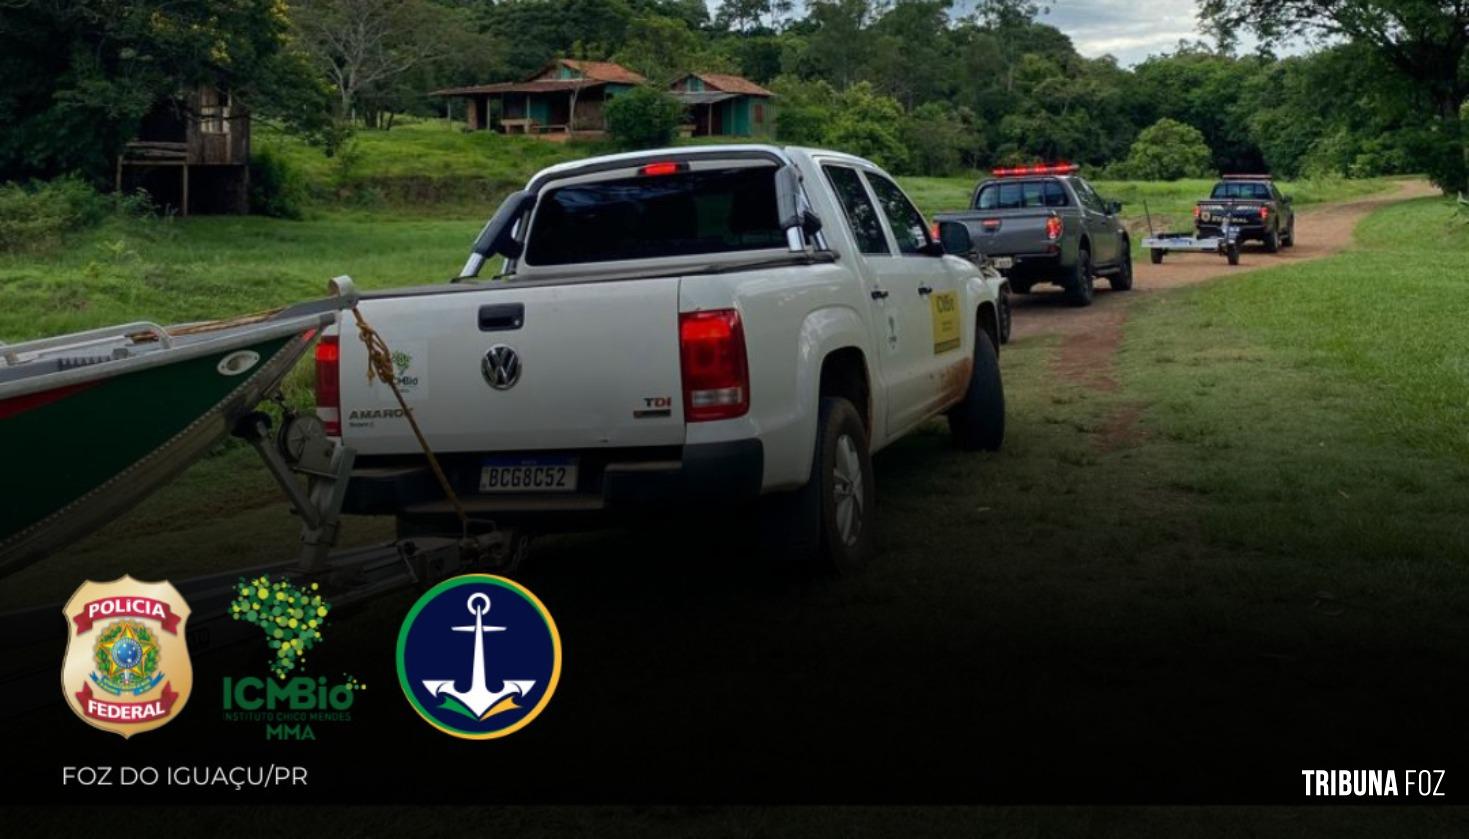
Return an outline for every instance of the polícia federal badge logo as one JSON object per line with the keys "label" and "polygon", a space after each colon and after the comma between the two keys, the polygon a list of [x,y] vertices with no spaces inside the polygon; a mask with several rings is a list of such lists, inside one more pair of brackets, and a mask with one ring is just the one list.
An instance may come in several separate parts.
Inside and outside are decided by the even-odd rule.
{"label": "pol\u00edcia federal badge logo", "polygon": [[174,719],[186,704],[192,685],[192,670],[184,632],[190,610],[185,600],[169,582],[142,582],[126,576],[107,583],[83,582],[64,607],[68,628],[68,642],[62,665],[62,689],[69,706],[84,722],[96,727],[126,737],[157,728]]}
{"label": "pol\u00edcia federal badge logo", "polygon": [[465,739],[490,739],[506,736],[528,725],[547,705],[558,683],[561,666],[561,644],[556,625],[543,603],[530,591],[512,580],[489,574],[469,574],[448,579],[426,592],[409,611],[398,636],[396,662],[400,684],[410,704],[426,722],[443,732]]}

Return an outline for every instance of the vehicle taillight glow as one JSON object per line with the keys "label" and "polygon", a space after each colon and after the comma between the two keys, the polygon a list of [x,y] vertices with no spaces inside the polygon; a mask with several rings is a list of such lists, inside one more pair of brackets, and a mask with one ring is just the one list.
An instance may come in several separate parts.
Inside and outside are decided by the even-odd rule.
{"label": "vehicle taillight glow", "polygon": [[931,224],[931,236],[934,241],[940,240],[940,224],[936,221]]}
{"label": "vehicle taillight glow", "polygon": [[683,313],[679,317],[679,333],[685,421],[696,422],[727,419],[742,416],[749,409],[749,379],[744,335],[739,313],[734,308]]}
{"label": "vehicle taillight glow", "polygon": [[646,176],[660,176],[673,174],[687,170],[689,164],[670,161],[665,162],[658,162],[645,165],[639,170],[641,175]]}
{"label": "vehicle taillight glow", "polygon": [[1267,220],[1269,216],[1269,210],[1268,206],[1262,205],[1259,209],[1259,215],[1262,221]]}
{"label": "vehicle taillight glow", "polygon": [[1065,162],[1057,162],[1008,167],[997,167],[991,170],[994,177],[1010,177],[1036,175],[1067,175],[1079,171],[1079,165]]}
{"label": "vehicle taillight glow", "polygon": [[1196,220],[1201,217],[1201,208],[1196,204],[1193,209],[1193,215]]}
{"label": "vehicle taillight glow", "polygon": [[1061,237],[1062,231],[1062,220],[1057,216],[1052,215],[1047,218],[1046,223],[1046,232],[1047,238],[1053,241],[1057,240]]}
{"label": "vehicle taillight glow", "polygon": [[327,436],[341,436],[340,397],[340,352],[339,337],[335,335],[327,335],[320,338],[316,345],[314,354],[316,379],[315,386],[315,397],[318,418],[323,422]]}

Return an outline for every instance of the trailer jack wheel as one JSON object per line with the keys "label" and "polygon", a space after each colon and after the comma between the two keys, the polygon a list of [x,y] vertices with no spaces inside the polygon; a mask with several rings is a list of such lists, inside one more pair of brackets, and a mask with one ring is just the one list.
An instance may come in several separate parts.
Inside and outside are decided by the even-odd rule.
{"label": "trailer jack wheel", "polygon": [[1226,247],[1226,257],[1229,265],[1234,266],[1239,265],[1240,251],[1238,244],[1232,243]]}

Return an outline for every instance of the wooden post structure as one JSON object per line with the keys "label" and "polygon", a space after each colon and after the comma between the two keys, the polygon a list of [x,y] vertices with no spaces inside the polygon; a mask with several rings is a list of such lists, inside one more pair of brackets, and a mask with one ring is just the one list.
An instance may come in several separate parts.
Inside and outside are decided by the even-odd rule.
{"label": "wooden post structure", "polygon": [[189,214],[189,167],[186,162],[181,166],[182,176],[182,216],[187,217]]}

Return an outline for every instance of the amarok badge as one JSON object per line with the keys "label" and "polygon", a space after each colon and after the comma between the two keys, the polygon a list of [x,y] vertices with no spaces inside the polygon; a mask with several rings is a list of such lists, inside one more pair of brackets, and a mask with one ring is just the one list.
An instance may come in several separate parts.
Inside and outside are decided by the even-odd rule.
{"label": "amarok badge", "polygon": [[142,582],[126,576],[107,583],[88,581],[81,585],[64,607],[68,628],[68,643],[62,666],[62,690],[73,711],[89,725],[127,737],[160,727],[177,716],[186,703],[192,686],[192,671],[184,629],[191,609],[170,582]]}

